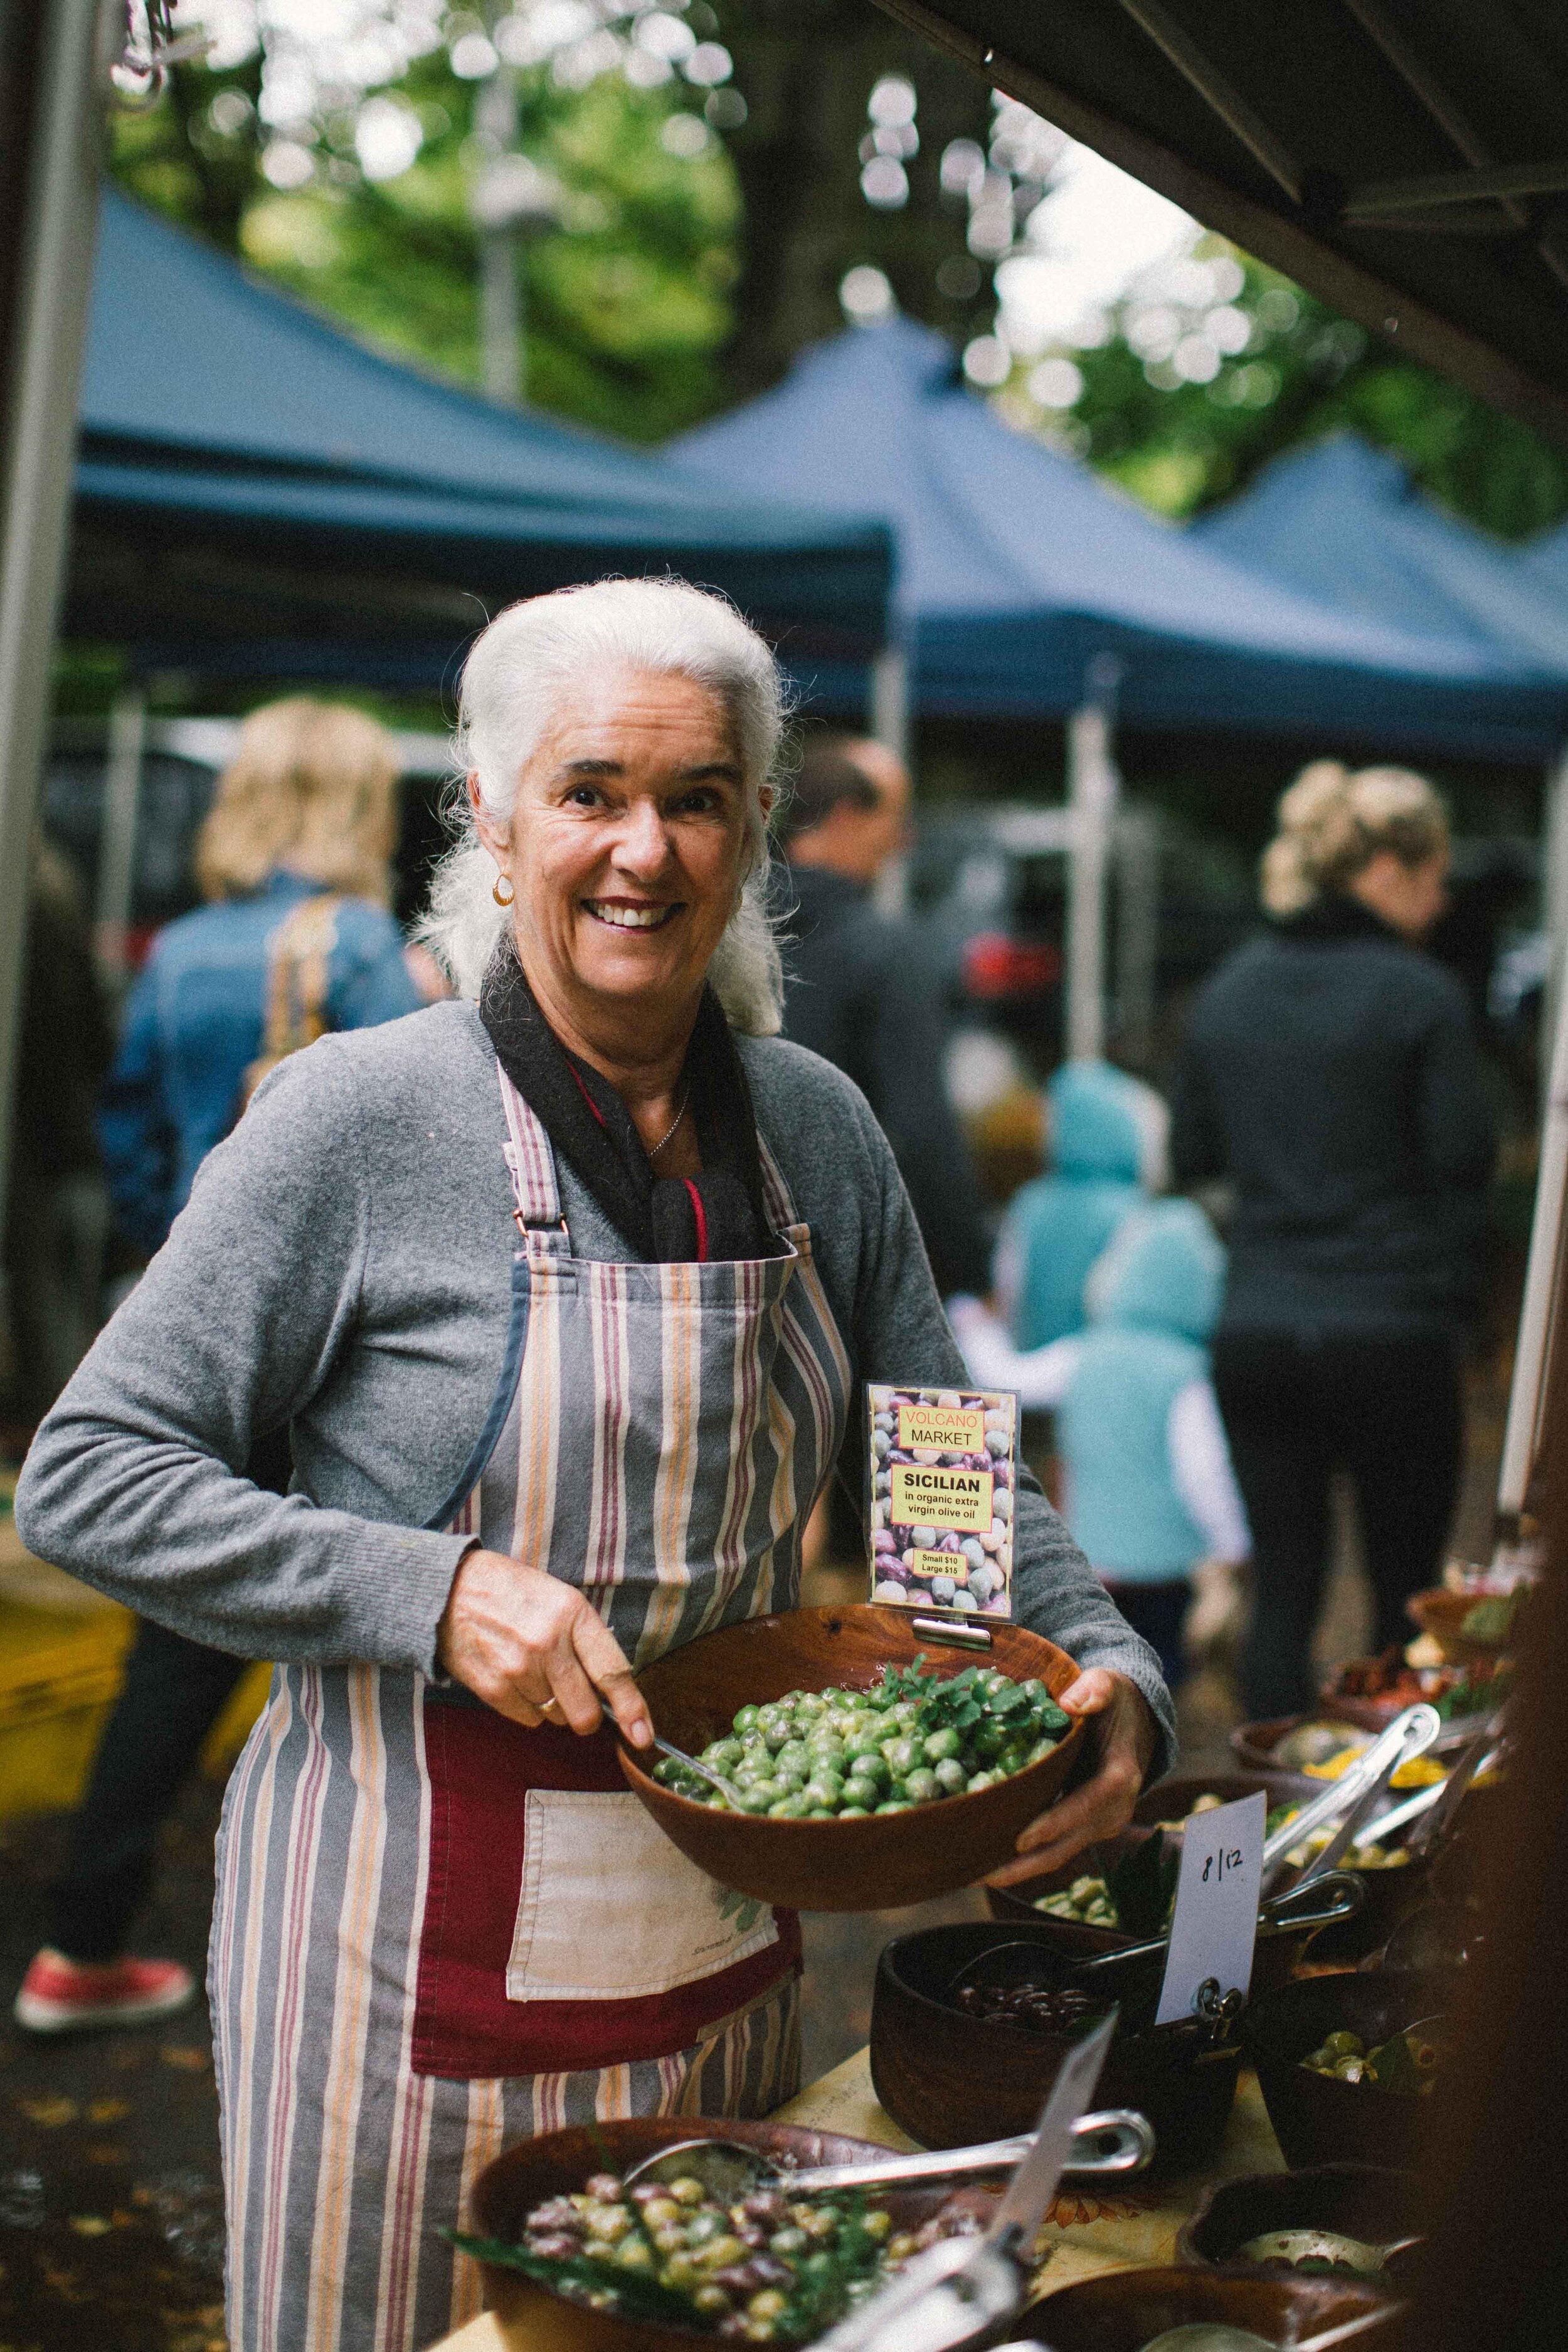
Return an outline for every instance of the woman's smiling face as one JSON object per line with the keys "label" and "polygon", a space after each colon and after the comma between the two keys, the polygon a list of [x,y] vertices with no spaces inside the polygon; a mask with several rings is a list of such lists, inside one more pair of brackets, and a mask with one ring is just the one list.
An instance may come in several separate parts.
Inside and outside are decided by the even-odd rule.
{"label": "woman's smiling face", "polygon": [[686,677],[641,671],[611,677],[584,688],[554,719],[521,771],[510,824],[500,825],[476,807],[479,835],[516,889],[515,930],[523,968],[543,1004],[589,1018],[637,1005],[669,1019],[694,1003],[741,887],[746,845],[745,789],[738,733],[722,698]]}

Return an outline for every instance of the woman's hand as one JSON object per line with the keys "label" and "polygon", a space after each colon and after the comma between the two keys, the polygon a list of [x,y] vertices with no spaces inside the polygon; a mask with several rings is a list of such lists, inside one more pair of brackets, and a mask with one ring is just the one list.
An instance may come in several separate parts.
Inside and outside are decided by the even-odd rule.
{"label": "woman's hand", "polygon": [[1060,1868],[1086,1845],[1117,1832],[1128,1821],[1155,1748],[1157,1731],[1154,1717],[1142,1695],[1128,1678],[1103,1669],[1089,1669],[1080,1675],[1057,1702],[1071,1715],[1085,1718],[1096,1766],[1091,1777],[1026,1828],[1017,1842],[1021,1860],[1007,1864],[988,1877],[991,1885],[1006,1886]]}
{"label": "woman's hand", "polygon": [[509,1556],[475,1549],[459,1564],[437,1633],[437,1656],[442,1668],[498,1712],[528,1727],[563,1723],[580,1736],[596,1731],[602,1721],[602,1698],[625,1738],[637,1748],[651,1745],[653,1731],[648,1713],[620,1644],[578,1590]]}

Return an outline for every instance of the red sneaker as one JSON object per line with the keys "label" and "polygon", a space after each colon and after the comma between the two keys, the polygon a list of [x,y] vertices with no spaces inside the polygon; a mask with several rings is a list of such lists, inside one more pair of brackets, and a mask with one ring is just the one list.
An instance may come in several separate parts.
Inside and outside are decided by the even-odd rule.
{"label": "red sneaker", "polygon": [[49,1947],[34,1957],[15,2002],[16,2021],[26,2029],[42,2034],[130,2026],[163,2017],[188,2006],[196,1990],[193,1973],[176,1962],[128,1958],[107,1964],[75,1963]]}

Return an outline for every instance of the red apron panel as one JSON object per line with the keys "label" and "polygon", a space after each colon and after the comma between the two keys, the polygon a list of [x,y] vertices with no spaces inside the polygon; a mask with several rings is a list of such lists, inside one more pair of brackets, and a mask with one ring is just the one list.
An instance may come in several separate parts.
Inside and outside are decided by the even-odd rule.
{"label": "red apron panel", "polygon": [[527,1730],[489,1709],[426,1701],[424,1718],[431,1796],[429,1875],[421,1935],[413,2053],[415,2073],[465,2079],[579,2071],[666,2056],[696,2043],[710,2026],[762,1995],[801,1965],[797,1915],[777,1912],[778,1941],[730,1967],[664,1993],[626,2000],[509,2000],[506,1980],[523,1879],[526,1797],[531,1789],[626,1793],[612,1733],[605,1729],[587,1738],[553,1726]]}

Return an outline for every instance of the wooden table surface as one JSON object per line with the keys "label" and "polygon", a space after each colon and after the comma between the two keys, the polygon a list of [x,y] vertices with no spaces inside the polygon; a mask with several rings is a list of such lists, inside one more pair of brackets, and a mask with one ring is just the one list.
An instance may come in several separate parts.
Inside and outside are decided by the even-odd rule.
{"label": "wooden table surface", "polygon": [[[1171,2263],[1178,2231],[1210,2181],[1286,2168],[1253,2074],[1244,2071],[1225,2141],[1203,2171],[1174,2177],[1151,2192],[1122,2191],[1104,2197],[1069,2189],[1057,2199],[1043,2232],[1052,2250],[1039,2284],[1044,2294],[1099,2273]],[[905,2151],[915,2146],[882,2110],[871,2087],[868,2053],[863,2049],[779,2110],[777,2120],[832,2131]],[[545,2334],[515,2326],[507,2330],[487,2314],[446,2338],[431,2352],[551,2352]]]}

